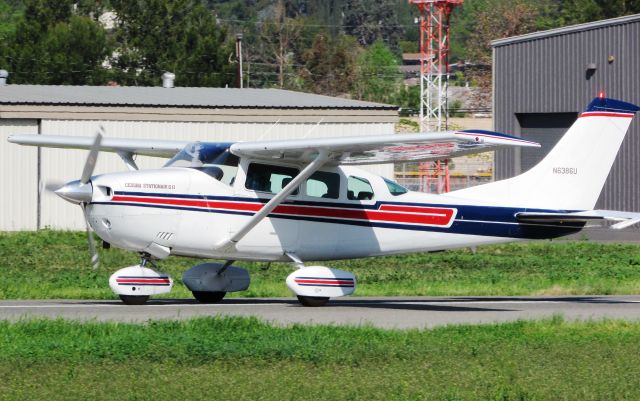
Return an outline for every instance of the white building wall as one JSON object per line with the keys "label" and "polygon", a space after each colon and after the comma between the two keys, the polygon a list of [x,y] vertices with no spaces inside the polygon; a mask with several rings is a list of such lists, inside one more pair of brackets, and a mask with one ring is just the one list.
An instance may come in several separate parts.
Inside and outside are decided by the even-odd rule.
{"label": "white building wall", "polygon": [[0,119],[0,229],[4,231],[25,230],[34,230],[37,226],[37,199],[38,189],[37,166],[37,149],[32,147],[19,147],[8,143],[6,139],[10,134],[38,134],[38,128],[37,119]]}
{"label": "white building wall", "polygon": [[[107,137],[116,137],[205,141],[227,141],[231,142],[276,139],[285,139],[339,136],[374,135],[390,134],[394,132],[394,124],[335,123],[327,124],[310,124],[228,123],[165,122],[145,121],[99,121],[65,120],[42,120],[41,131],[43,135],[93,136],[100,125],[104,126]],[[44,183],[62,183],[80,178],[87,151],[43,148],[41,158],[41,175]],[[41,202],[41,227],[79,230],[84,228],[84,222],[80,208],[62,200],[53,193],[43,192]],[[128,170],[116,154],[103,152],[99,156],[95,174]],[[136,161],[140,169],[157,168],[162,166],[166,159],[139,156]],[[387,177],[393,177],[393,164],[364,167],[368,170]],[[36,198],[35,194],[12,198],[14,207],[29,198],[29,202]],[[6,141],[0,147],[5,152],[17,151],[18,146],[9,144],[9,148],[5,151]],[[35,202],[31,213],[36,216]],[[8,229],[6,225],[1,225],[2,230]],[[35,225],[23,228],[33,229]],[[30,166],[35,168],[35,160]],[[29,151],[36,152],[33,147]]]}

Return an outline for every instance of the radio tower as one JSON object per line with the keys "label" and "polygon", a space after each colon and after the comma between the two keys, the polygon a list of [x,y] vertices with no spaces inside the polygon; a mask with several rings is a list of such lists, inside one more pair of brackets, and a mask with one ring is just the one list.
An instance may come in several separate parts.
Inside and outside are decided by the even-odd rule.
{"label": "radio tower", "polygon": [[[420,13],[420,95],[421,100],[420,111],[420,127],[422,132],[431,132],[442,131],[447,128],[447,85],[450,24],[450,16],[454,8],[464,2],[464,0],[409,0],[410,3],[417,6]],[[436,193],[449,192],[449,180],[448,167],[445,163],[444,170],[440,163],[436,161],[433,174],[425,174],[429,168],[429,163],[420,163],[421,175],[427,175],[421,178],[421,191],[429,191],[429,180],[424,179],[430,175],[436,179]],[[444,174],[444,185],[440,182]]]}

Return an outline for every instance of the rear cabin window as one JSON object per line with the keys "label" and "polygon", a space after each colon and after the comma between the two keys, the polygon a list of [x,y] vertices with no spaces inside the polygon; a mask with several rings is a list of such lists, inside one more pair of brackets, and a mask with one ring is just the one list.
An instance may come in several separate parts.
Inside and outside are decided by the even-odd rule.
{"label": "rear cabin window", "polygon": [[399,184],[395,182],[385,178],[383,178],[385,183],[387,186],[390,193],[394,196],[398,196],[404,194],[408,192],[408,189],[405,188]]}
{"label": "rear cabin window", "polygon": [[367,179],[362,178],[354,176],[350,176],[348,179],[347,190],[347,198],[351,200],[370,200],[374,199],[374,193],[372,187]]}
{"label": "rear cabin window", "polygon": [[340,178],[339,174],[335,173],[318,171],[312,175],[306,182],[306,196],[329,199],[338,199],[340,190]]}
{"label": "rear cabin window", "polygon": [[[270,165],[255,163],[251,163],[248,169],[245,187],[248,189],[260,192],[275,194],[279,193],[299,172],[297,169],[288,167]],[[294,196],[298,193],[297,189],[293,192]]]}

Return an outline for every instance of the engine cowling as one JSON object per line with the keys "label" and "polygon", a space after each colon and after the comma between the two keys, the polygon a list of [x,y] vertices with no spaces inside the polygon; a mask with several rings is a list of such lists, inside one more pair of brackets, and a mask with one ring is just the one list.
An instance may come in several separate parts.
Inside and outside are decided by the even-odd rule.
{"label": "engine cowling", "polygon": [[307,297],[315,297],[332,298],[350,295],[355,291],[356,285],[356,279],[353,273],[337,269],[334,269],[322,266],[310,266],[296,270],[288,276],[286,282],[289,289],[298,296]]}

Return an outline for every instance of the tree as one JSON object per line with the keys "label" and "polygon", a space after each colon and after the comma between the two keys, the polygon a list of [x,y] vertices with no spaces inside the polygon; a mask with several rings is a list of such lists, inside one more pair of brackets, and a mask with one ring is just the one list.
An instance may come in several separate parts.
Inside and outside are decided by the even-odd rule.
{"label": "tree", "polygon": [[359,56],[357,66],[357,76],[352,94],[356,98],[362,100],[381,102],[389,102],[393,101],[396,91],[400,83],[401,77],[398,67],[398,61],[388,47],[379,39]]}
{"label": "tree", "polygon": [[14,31],[8,33],[5,46],[0,49],[0,64],[11,72],[11,82],[18,84],[51,84],[96,85],[103,84],[107,79],[107,72],[102,65],[109,52],[106,35],[102,27],[88,16],[79,15],[72,0],[26,0],[24,6],[24,14],[19,20]]}
{"label": "tree", "polygon": [[305,68],[301,74],[306,83],[304,87],[312,92],[333,96],[351,92],[356,78],[356,67],[358,56],[362,50],[351,36],[342,35],[334,39],[329,38],[325,32],[316,35],[311,48],[304,54]]}
{"label": "tree", "polygon": [[397,12],[396,13],[397,5],[395,1],[383,0],[372,2],[365,0],[347,0],[343,8],[344,19],[343,23],[345,33],[354,36],[361,45],[366,46],[373,44],[376,40],[382,40],[388,44],[393,50],[398,50],[398,43],[403,33],[403,28],[399,23]]}
{"label": "tree", "polygon": [[120,84],[150,86],[159,84],[163,72],[168,71],[176,73],[176,84],[182,86],[209,86],[216,87],[234,84],[235,78],[234,68],[228,60],[234,55],[233,40],[228,40],[226,31],[217,24],[215,16],[198,0],[141,0],[137,1],[119,0],[110,1],[116,16],[115,36],[117,47],[112,62],[116,70],[116,77]]}
{"label": "tree", "polygon": [[261,26],[259,41],[259,53],[264,63],[276,65],[278,85],[281,88],[285,87],[285,78],[287,75],[292,76],[291,68],[294,63],[295,54],[294,49],[296,41],[301,37],[304,26],[300,19],[294,19],[286,17],[286,8],[283,0],[278,0],[273,11],[273,17],[264,21]]}

